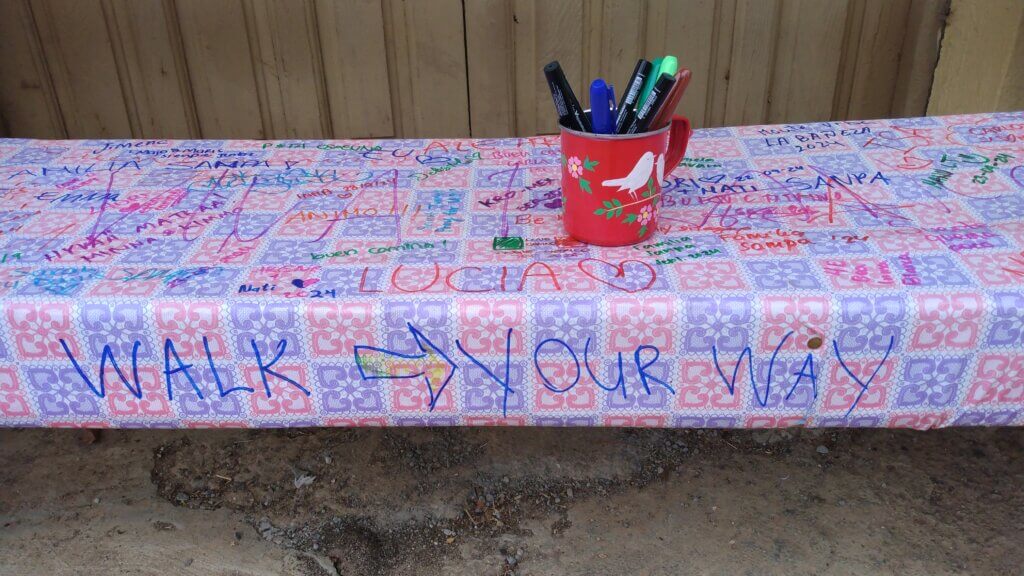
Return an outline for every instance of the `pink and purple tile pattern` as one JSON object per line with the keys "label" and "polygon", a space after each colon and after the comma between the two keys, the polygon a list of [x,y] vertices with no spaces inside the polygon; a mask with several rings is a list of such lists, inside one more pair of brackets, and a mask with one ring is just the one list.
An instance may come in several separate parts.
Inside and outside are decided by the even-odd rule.
{"label": "pink and purple tile pattern", "polygon": [[656,235],[642,245],[610,249],[583,245],[566,237],[561,226],[560,154],[557,137],[476,140],[286,141],[0,141],[0,426],[205,427],[484,425],[719,427],[829,426],[918,427],[1024,425],[1024,112],[964,116],[708,129],[696,131],[683,164],[663,182]]}

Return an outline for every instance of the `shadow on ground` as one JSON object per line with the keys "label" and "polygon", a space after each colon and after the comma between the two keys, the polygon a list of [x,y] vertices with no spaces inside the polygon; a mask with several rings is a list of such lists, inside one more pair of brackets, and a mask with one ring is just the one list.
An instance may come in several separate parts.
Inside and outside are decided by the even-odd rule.
{"label": "shadow on ground", "polygon": [[231,431],[106,431],[94,445],[80,445],[71,431],[27,430],[0,432],[0,574],[142,573],[252,575],[275,574],[435,575],[440,574],[1018,574],[1024,560],[1024,429],[963,429],[922,432],[878,430],[702,431],[600,429],[343,429]]}

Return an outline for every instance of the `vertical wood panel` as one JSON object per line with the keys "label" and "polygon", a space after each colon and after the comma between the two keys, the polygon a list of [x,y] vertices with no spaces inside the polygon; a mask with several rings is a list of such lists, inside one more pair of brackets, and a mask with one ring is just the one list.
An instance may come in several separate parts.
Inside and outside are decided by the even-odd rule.
{"label": "vertical wood panel", "polygon": [[591,52],[591,74],[585,79],[579,90],[585,93],[589,104],[589,84],[594,78],[601,77],[616,87],[616,99],[620,96],[638,59],[644,54],[647,18],[646,3],[633,0],[605,0],[601,5],[598,50]]}
{"label": "vertical wood panel", "polygon": [[538,92],[538,86],[543,86],[543,79],[537,77],[539,69],[530,74],[530,69],[537,62],[536,19],[536,6],[533,0],[513,0],[513,24],[515,104],[515,119],[516,127],[515,134],[519,135],[539,133],[537,124],[541,109],[539,104],[542,94]]}
{"label": "vertical wood panel", "polygon": [[857,62],[858,49],[863,29],[865,6],[866,0],[849,0],[845,24],[843,30],[842,50],[839,63],[839,69],[832,109],[832,119],[847,119],[850,105],[851,89],[854,82],[854,74]]}
{"label": "vertical wood panel", "polygon": [[727,96],[731,78],[731,61],[735,27],[736,11],[736,0],[720,0],[715,7],[715,22],[712,31],[712,55],[705,123],[706,126],[720,126],[725,125]]}
{"label": "vertical wood panel", "polygon": [[349,0],[343,3],[333,0],[317,0],[316,10],[332,130],[336,138],[390,137],[395,135],[389,87],[384,25],[380,0]]}
{"label": "vertical wood panel", "polygon": [[1008,70],[1004,77],[1004,81],[1001,87],[999,98],[994,110],[1003,111],[1019,110],[1024,109],[1024,73],[1014,72],[1013,66],[1019,66],[1024,60],[1024,16],[1023,14],[1017,28],[1018,32],[1016,42],[1013,47],[1008,66]]}
{"label": "vertical wood panel", "polygon": [[687,116],[695,126],[706,126],[705,114],[709,108],[708,101],[714,55],[715,3],[711,0],[649,0],[647,9],[646,36],[646,57],[651,58],[666,54],[676,55],[682,67],[690,68],[692,74],[691,81],[676,111]]}
{"label": "vertical wood panel", "polygon": [[11,137],[62,138],[67,136],[45,62],[31,11],[24,0],[0,1],[0,95],[0,122]]}
{"label": "vertical wood panel", "polygon": [[511,0],[467,0],[465,4],[467,64],[472,133],[476,137],[494,137],[507,136],[516,133],[515,49],[513,38],[515,22]]}
{"label": "vertical wood panel", "polygon": [[904,117],[925,115],[933,77],[938,58],[941,39],[950,0],[912,0],[907,19],[908,25],[902,49],[892,108],[890,115]]}
{"label": "vertical wood panel", "polygon": [[200,129],[204,138],[263,138],[268,135],[262,118],[247,31],[246,19],[241,0],[177,0],[176,5]]}
{"label": "vertical wood panel", "polygon": [[583,109],[588,108],[589,83],[600,74],[600,62],[602,49],[604,0],[584,0],[580,8],[579,18],[582,26],[582,44],[580,50],[582,65],[581,71],[582,76],[578,84],[574,83],[573,88]]}
{"label": "vertical wood panel", "polygon": [[584,42],[584,3],[580,0],[516,0],[516,16],[520,21],[515,27],[517,102],[517,128],[519,134],[549,134],[559,132],[550,93],[543,76],[542,67],[552,60],[558,60],[578,97],[584,80],[583,46]]}
{"label": "vertical wood panel", "polygon": [[256,77],[262,94],[263,116],[269,137],[281,139],[321,139],[330,136],[331,132],[321,61],[321,52],[314,5],[311,0],[248,0],[252,24],[248,30],[256,39],[249,42],[255,51],[254,57]]}
{"label": "vertical wood panel", "polygon": [[729,125],[755,124],[764,121],[767,115],[769,89],[774,61],[778,26],[779,0],[738,0],[736,10],[733,47],[729,75],[729,84],[726,100],[725,123]]}
{"label": "vertical wood panel", "polygon": [[103,11],[99,0],[32,0],[32,9],[39,31],[41,41],[68,135],[73,138],[130,138],[133,134]]}
{"label": "vertical wood panel", "polygon": [[855,49],[855,63],[846,117],[860,119],[888,117],[891,113],[900,63],[900,57],[906,29],[908,12],[910,4],[909,0],[866,0],[864,4],[863,21],[860,37]]}
{"label": "vertical wood panel", "polygon": [[967,2],[953,0],[928,107],[928,114],[950,114],[1012,109],[1024,107],[1024,96],[1020,92],[1020,82],[1024,45],[1021,36],[1024,32],[1024,3],[1017,0],[992,0],[985,2]]}
{"label": "vertical wood panel", "polygon": [[419,2],[408,0],[387,0],[384,13],[387,36],[390,87],[393,108],[397,102],[398,109],[393,112],[398,134],[405,136],[439,136],[464,137],[470,134],[467,86],[465,42],[461,0],[434,0],[430,2]]}
{"label": "vertical wood panel", "polygon": [[821,121],[830,119],[838,77],[843,37],[840,33],[846,21],[848,2],[840,0],[821,2],[814,0],[783,0],[774,70],[771,83],[770,102],[767,120],[774,123]]}
{"label": "vertical wood panel", "polygon": [[199,128],[193,105],[191,90],[172,0],[106,0],[105,5],[112,30],[110,35],[118,39],[114,44],[120,68],[119,72],[130,104],[129,108],[137,136],[144,138],[187,138],[199,136]]}
{"label": "vertical wood panel", "polygon": [[578,84],[572,84],[582,108],[590,108],[589,87],[594,79],[601,78],[615,87],[617,99],[626,84],[638,58],[642,56],[645,46],[646,3],[633,0],[605,0],[583,2],[580,18],[583,24],[582,75]]}

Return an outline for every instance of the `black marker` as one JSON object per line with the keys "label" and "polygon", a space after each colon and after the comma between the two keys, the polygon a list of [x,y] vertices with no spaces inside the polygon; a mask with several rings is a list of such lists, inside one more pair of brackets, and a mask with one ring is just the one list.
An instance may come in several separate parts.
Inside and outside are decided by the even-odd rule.
{"label": "black marker", "polygon": [[554,61],[544,67],[544,71],[559,118],[559,122],[567,127],[578,131],[591,132],[592,130],[589,118],[585,114],[573,92],[558,62]]}
{"label": "black marker", "polygon": [[627,134],[629,128],[633,123],[636,118],[636,111],[633,107],[629,107],[622,116],[620,122],[621,126],[616,131],[617,134]]}
{"label": "black marker", "polygon": [[634,120],[628,127],[625,133],[632,134],[645,132],[648,128],[657,112],[667,98],[675,81],[674,77],[666,73],[662,73],[656,82],[650,94],[638,111]]}
{"label": "black marker", "polygon": [[635,114],[634,108],[639,98],[642,89],[647,77],[652,71],[652,64],[648,61],[644,59],[640,59],[637,63],[618,105],[618,115],[616,119],[615,132],[622,133],[622,129],[627,126],[633,120],[626,118]]}

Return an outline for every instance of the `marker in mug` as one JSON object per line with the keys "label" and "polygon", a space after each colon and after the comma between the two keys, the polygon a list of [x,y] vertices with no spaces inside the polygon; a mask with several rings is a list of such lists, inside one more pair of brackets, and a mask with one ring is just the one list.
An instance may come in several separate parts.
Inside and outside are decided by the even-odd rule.
{"label": "marker in mug", "polygon": [[641,91],[640,96],[635,105],[635,108],[638,113],[645,102],[651,91],[655,83],[660,76],[661,63],[664,58],[658,58],[653,61],[651,73],[648,76]]}
{"label": "marker in mug", "polygon": [[661,74],[668,74],[674,77],[678,70],[678,61],[676,57],[670,55],[664,57],[662,60],[659,68],[655,74],[656,77],[660,77]]}
{"label": "marker in mug", "polygon": [[607,84],[604,80],[599,78],[592,83],[590,89],[590,101],[593,132],[597,134],[614,134],[615,122],[615,104],[613,87]]}
{"label": "marker in mug", "polygon": [[553,61],[544,67],[544,71],[559,118],[559,122],[572,129],[585,132],[591,132],[591,124],[575,96],[557,60]]}
{"label": "marker in mug", "polygon": [[636,109],[630,106],[622,115],[621,126],[617,128],[616,133],[619,134],[626,134],[629,127],[634,121],[636,117]]}
{"label": "marker in mug", "polygon": [[652,72],[652,64],[648,61],[644,59],[640,59],[637,63],[626,87],[618,104],[618,109],[615,124],[615,133],[621,133],[622,129],[629,124],[626,123],[627,116],[636,113],[634,109],[640,96],[645,81]]}
{"label": "marker in mug", "polygon": [[650,125],[656,112],[664,103],[675,82],[674,78],[667,74],[662,74],[658,79],[653,87],[649,96],[637,114],[631,125],[627,129],[625,133],[630,134],[641,133],[646,131]]}
{"label": "marker in mug", "polygon": [[675,74],[675,81],[664,104],[655,113],[652,121],[650,124],[650,129],[656,130],[664,126],[670,121],[679,102],[689,83],[691,76],[691,71],[685,68]]}

